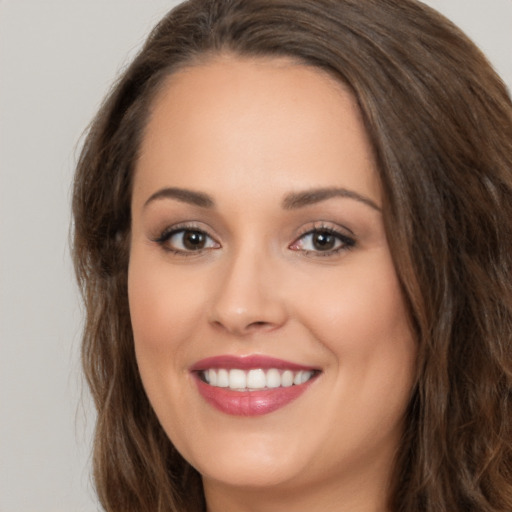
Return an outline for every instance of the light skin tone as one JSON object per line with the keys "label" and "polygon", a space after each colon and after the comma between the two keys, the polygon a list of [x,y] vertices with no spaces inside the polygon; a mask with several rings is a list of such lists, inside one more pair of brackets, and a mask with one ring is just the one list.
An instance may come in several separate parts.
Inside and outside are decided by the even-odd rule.
{"label": "light skin tone", "polygon": [[[381,210],[381,190],[372,153],[355,100],[342,85],[322,71],[283,59],[244,59],[225,54],[171,74],[155,101],[143,139],[134,179],[129,280],[129,298],[137,361],[146,392],[166,433],[185,458],[202,474],[209,512],[290,511],[383,512],[414,377],[416,347],[385,234]],[[215,408],[202,397],[190,369],[200,359],[223,355],[266,355],[317,369],[316,376],[300,397],[268,414],[247,417],[228,414]]]}

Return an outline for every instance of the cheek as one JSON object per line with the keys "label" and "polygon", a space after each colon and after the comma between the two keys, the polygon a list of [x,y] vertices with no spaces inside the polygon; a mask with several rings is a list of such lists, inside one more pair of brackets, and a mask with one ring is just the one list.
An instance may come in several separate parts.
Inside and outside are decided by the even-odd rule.
{"label": "cheek", "polygon": [[143,257],[134,250],[131,256],[128,277],[128,294],[130,311],[137,361],[145,385],[158,374],[168,374],[169,370],[184,371],[179,365],[182,360],[179,356],[186,344],[197,321],[200,310],[200,297],[193,286],[187,286],[182,272],[177,272],[173,275],[169,273],[169,268]]}
{"label": "cheek", "polygon": [[347,273],[334,273],[325,280],[326,285],[321,287],[314,283],[304,289],[303,302],[307,307],[304,312],[310,319],[311,330],[323,332],[318,339],[332,340],[329,344],[333,350],[344,350],[342,340],[346,340],[347,348],[364,350],[369,349],[376,350],[378,346],[399,336],[412,337],[403,298],[393,266],[382,264],[373,268],[369,265],[361,270],[352,268]]}
{"label": "cheek", "polygon": [[[128,275],[128,291],[130,311],[135,336],[139,335],[148,343],[157,345],[166,337],[171,333],[186,328],[188,320],[193,317],[197,309],[198,295],[192,285],[188,286],[183,272],[170,272],[169,266],[139,253],[144,251],[133,250],[131,256]],[[172,330],[167,329],[172,326]]]}
{"label": "cheek", "polygon": [[155,261],[144,252],[132,250],[128,276],[128,292],[130,312],[134,339],[134,345],[137,364],[146,394],[160,422],[171,439],[183,439],[182,429],[186,419],[179,412],[187,409],[187,385],[188,380],[187,351],[198,323],[200,297],[196,287],[190,285],[183,272],[170,273],[169,266]]}
{"label": "cheek", "polygon": [[326,280],[327,285],[322,290],[312,287],[305,291],[302,311],[302,315],[315,337],[333,355],[331,359],[336,368],[337,381],[332,383],[334,389],[351,401],[350,408],[367,415],[369,410],[379,414],[399,416],[409,398],[414,379],[417,347],[410,324],[403,297],[391,260],[382,257],[359,269],[352,267],[351,272]]}
{"label": "cheek", "polygon": [[328,436],[344,447],[347,453],[357,454],[354,447],[365,446],[369,452],[388,446],[396,446],[401,435],[405,410],[409,402],[414,382],[417,346],[409,324],[405,306],[397,279],[391,266],[391,272],[365,272],[363,276],[356,272],[336,282],[330,281],[329,293],[336,296],[336,300],[313,301],[310,294],[309,304],[319,304],[309,309],[310,329],[333,357],[331,358],[333,371],[325,374],[331,391],[327,399],[325,422]]}

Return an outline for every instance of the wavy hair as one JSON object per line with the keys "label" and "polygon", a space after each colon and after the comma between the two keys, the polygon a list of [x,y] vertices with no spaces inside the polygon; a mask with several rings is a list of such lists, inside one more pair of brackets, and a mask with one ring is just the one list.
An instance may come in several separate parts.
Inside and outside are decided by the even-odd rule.
{"label": "wavy hair", "polygon": [[76,170],[73,199],[75,268],[87,311],[83,339],[83,366],[98,412],[94,443],[94,477],[100,501],[108,512],[197,512],[205,509],[200,476],[177,452],[159,424],[145,394],[136,365],[127,296],[127,275],[132,177],[151,102],[166,77],[181,67],[196,65],[216,54],[227,52],[242,57],[286,56],[327,71],[351,89],[359,104],[377,161],[384,194],[383,214],[389,244],[419,345],[417,378],[390,491],[390,510],[397,512],[510,512],[512,508],[512,105],[507,90],[481,52],[461,31],[438,13],[415,0],[189,0],[171,11],[155,28],[137,57],[117,81],[90,127]]}

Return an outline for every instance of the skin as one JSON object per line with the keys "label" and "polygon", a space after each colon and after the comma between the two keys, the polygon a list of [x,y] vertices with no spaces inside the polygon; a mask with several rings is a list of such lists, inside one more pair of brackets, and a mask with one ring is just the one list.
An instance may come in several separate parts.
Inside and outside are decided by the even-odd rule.
{"label": "skin", "polygon": [[[354,97],[341,84],[320,70],[283,59],[243,59],[231,56],[220,56],[171,75],[156,98],[143,140],[134,180],[129,278],[129,299],[137,360],[146,392],[166,433],[185,458],[202,474],[209,511],[317,511],[383,512],[386,508],[390,477],[413,381],[416,347],[386,238],[380,206],[381,190],[371,149]],[[231,416],[215,409],[200,396],[189,368],[200,359],[223,354],[262,354],[321,369],[321,374],[298,399],[267,415],[252,417]],[[361,198],[335,196],[294,208],[282,203],[289,194],[321,188],[342,188]],[[185,225],[208,233],[203,250],[186,250],[181,232],[160,243],[164,229]],[[319,250],[309,232],[327,227],[355,240],[350,248],[335,237],[336,250]],[[189,204],[187,197],[151,197],[168,186],[208,194],[215,206]]]}

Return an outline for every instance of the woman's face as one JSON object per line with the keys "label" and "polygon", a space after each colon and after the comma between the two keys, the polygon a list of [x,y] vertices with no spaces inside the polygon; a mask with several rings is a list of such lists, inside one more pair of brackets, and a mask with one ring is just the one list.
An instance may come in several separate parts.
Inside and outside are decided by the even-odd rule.
{"label": "woman's face", "polygon": [[217,487],[304,489],[350,481],[358,487],[362,482],[386,482],[403,428],[403,418],[412,387],[416,349],[383,226],[380,189],[375,163],[355,99],[341,84],[319,70],[282,59],[245,60],[225,56],[171,75],[155,101],[143,141],[134,179],[129,284],[129,299],[137,360],[144,387],[161,424],[178,450],[203,476],[207,496]]}

